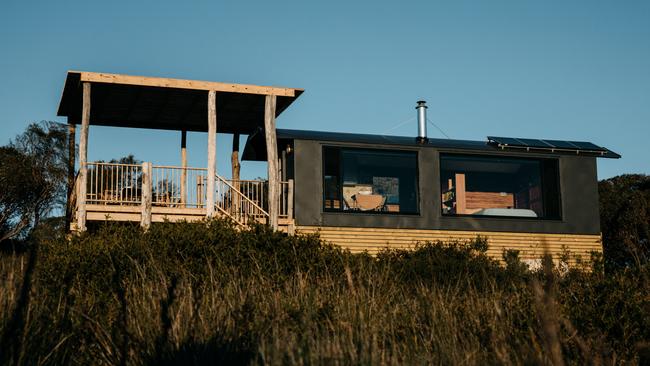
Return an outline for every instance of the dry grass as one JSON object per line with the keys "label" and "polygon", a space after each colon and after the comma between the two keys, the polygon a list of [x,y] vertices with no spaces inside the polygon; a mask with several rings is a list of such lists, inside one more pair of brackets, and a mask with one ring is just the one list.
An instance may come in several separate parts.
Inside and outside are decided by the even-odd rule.
{"label": "dry grass", "polygon": [[[224,223],[214,223],[209,226],[155,226],[149,234],[141,234],[137,229],[111,228],[66,243],[60,239],[41,243],[35,268],[27,255],[5,255],[0,258],[0,326],[2,339],[0,359],[6,364],[206,364],[210,363],[319,364],[611,364],[621,362],[639,362],[639,344],[648,340],[647,271],[619,274],[615,282],[600,273],[573,272],[559,279],[548,266],[546,273],[531,274],[516,266],[501,267],[471,246],[428,245],[415,252],[389,252],[376,258],[350,254],[318,243],[315,237],[287,238],[260,228],[239,234]],[[625,300],[629,319],[609,320],[605,313]],[[590,286],[610,293],[594,300]]]}

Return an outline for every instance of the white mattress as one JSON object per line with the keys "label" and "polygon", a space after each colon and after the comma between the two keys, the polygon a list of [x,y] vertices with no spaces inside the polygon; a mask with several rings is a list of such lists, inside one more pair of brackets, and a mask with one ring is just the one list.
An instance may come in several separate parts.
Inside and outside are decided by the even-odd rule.
{"label": "white mattress", "polygon": [[474,213],[476,215],[499,216],[527,217],[537,217],[537,214],[533,211],[529,209],[519,209],[497,208],[487,208],[481,210]]}

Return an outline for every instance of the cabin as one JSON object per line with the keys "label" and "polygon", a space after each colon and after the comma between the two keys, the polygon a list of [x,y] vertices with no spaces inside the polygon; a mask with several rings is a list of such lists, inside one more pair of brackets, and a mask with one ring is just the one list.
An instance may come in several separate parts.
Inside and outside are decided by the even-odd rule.
{"label": "cabin", "polygon": [[[385,248],[411,248],[421,241],[465,241],[480,235],[488,239],[490,255],[500,258],[504,250],[515,249],[525,261],[537,261],[545,252],[557,256],[566,251],[587,258],[592,251],[601,252],[597,180],[597,158],[621,158],[616,152],[589,142],[488,136],[480,141],[428,138],[425,101],[418,102],[416,109],[418,133],[413,137],[276,129],[275,120],[304,90],[298,89],[70,71],[67,76],[58,115],[68,117],[71,135],[68,213],[72,230],[85,231],[87,223],[108,220],[139,222],[145,228],[157,221],[199,220],[208,217],[227,217],[243,227],[257,221],[290,234],[319,232],[322,239],[357,252],[365,251],[373,253]],[[149,163],[123,164],[86,161],[89,125],[176,130],[180,132],[181,166],[160,166]],[[187,167],[185,151],[186,131],[208,132],[207,167]],[[215,133],[233,134],[232,169],[230,179],[216,173]],[[268,179],[255,181],[239,179],[240,160],[267,162]],[[74,154],[76,125],[81,125],[78,154]],[[247,135],[247,140],[240,158],[239,135]],[[75,171],[75,155],[78,155],[79,171]]]}

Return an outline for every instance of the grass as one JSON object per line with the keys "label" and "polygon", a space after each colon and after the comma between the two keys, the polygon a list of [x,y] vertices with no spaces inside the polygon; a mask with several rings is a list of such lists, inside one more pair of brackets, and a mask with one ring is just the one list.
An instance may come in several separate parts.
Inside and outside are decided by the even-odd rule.
{"label": "grass", "polygon": [[239,232],[227,222],[217,220],[204,224],[157,224],[147,234],[129,225],[108,225],[68,241],[60,237],[35,239],[31,250],[21,254],[2,254],[0,261],[0,360],[4,364],[209,364],[216,363],[251,364],[609,364],[646,362],[650,335],[650,270],[644,266],[604,275],[600,258],[593,258],[592,271],[574,269],[560,277],[548,260],[544,271],[532,274],[509,252],[505,267],[485,255],[486,243],[480,238],[471,243],[425,243],[414,251],[384,251],[377,256],[355,255],[319,241],[317,236],[288,237],[261,227]]}

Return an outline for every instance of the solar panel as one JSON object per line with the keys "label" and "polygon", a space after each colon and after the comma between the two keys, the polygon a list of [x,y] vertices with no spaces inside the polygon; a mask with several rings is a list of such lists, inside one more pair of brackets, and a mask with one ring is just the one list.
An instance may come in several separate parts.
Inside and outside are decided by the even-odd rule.
{"label": "solar panel", "polygon": [[549,144],[543,140],[533,139],[517,138],[517,140],[521,141],[525,146],[532,147],[552,148],[554,146]]}
{"label": "solar panel", "polygon": [[557,148],[564,149],[568,149],[573,150],[578,149],[580,148],[569,141],[551,140],[544,140],[547,142]]}
{"label": "solar panel", "polygon": [[607,151],[607,149],[605,149],[594,144],[589,142],[584,142],[572,141],[570,142],[577,146],[581,149],[584,150],[603,151]]}
{"label": "solar panel", "polygon": [[488,136],[488,140],[494,141],[498,144],[502,145],[521,146],[522,142],[515,138],[501,137],[494,137]]}
{"label": "solar panel", "polygon": [[510,148],[532,150],[540,150],[556,152],[566,151],[575,152],[578,154],[582,152],[605,154],[611,152],[607,149],[603,148],[589,142],[555,140],[548,140],[521,138],[498,137],[488,136],[488,141],[496,145],[501,148]]}

